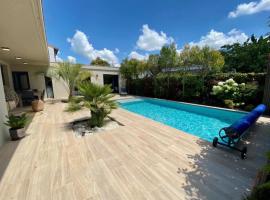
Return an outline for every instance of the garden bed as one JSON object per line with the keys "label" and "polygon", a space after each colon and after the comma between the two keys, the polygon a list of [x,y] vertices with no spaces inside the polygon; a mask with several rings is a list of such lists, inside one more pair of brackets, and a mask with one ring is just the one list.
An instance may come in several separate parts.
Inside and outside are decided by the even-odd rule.
{"label": "garden bed", "polygon": [[95,127],[93,128],[89,126],[89,117],[72,122],[72,128],[75,135],[75,136],[80,137],[88,136],[92,136],[101,132],[110,130],[124,126],[123,124],[114,119],[115,118],[109,117],[105,118],[104,123],[105,124],[101,127]]}

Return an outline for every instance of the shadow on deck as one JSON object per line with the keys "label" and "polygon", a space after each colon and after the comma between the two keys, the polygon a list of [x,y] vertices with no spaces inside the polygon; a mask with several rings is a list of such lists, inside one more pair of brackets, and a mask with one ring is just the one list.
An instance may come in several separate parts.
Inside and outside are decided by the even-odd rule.
{"label": "shadow on deck", "polygon": [[[197,144],[201,147],[201,153],[194,155],[188,155],[189,159],[193,160],[194,164],[194,169],[192,170],[178,167],[178,173],[183,173],[185,176],[185,183],[183,187],[189,197],[194,200],[207,199],[232,199],[231,197],[236,197],[234,199],[241,199],[250,192],[255,180],[257,171],[266,163],[266,154],[270,149],[270,123],[265,120],[260,120],[257,124],[250,129],[243,140],[240,145],[245,145],[248,149],[247,159],[243,161],[240,157],[240,152],[234,151],[230,149],[219,146],[215,148],[208,142],[197,140]],[[219,178],[226,175],[226,179],[221,179]],[[224,191],[223,187],[228,188],[228,190]]]}
{"label": "shadow on deck", "polygon": [[[1,147],[0,148],[0,156],[1,160],[0,165],[0,183],[10,162],[20,143],[24,138],[20,139],[22,140],[12,141],[8,141]],[[23,112],[27,113],[29,120],[25,128],[26,134],[25,138],[26,137],[28,136],[27,133],[27,131],[36,113],[32,111],[31,107],[19,107],[12,111],[11,114],[16,114],[23,113]]]}

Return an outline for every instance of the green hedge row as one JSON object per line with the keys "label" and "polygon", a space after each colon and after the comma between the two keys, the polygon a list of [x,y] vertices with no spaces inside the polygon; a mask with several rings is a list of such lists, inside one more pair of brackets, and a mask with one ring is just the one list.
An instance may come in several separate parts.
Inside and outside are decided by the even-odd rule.
{"label": "green hedge row", "polygon": [[257,95],[252,98],[248,100],[247,104],[251,104],[255,105],[262,102],[265,77],[265,73],[227,73],[211,74],[204,77],[200,75],[192,74],[187,74],[185,75],[177,73],[160,73],[157,77],[153,78],[147,77],[142,79],[130,80],[127,86],[130,94],[142,96],[153,97],[176,100],[207,104],[211,105],[221,103],[211,95],[212,87],[220,81],[224,81],[232,77],[236,82],[241,83],[249,83],[258,84]]}

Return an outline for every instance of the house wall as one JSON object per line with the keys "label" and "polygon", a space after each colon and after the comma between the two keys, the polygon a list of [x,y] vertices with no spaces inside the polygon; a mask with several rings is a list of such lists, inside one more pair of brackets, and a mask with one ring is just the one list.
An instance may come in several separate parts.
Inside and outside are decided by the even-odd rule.
{"label": "house wall", "polygon": [[56,57],[54,48],[50,46],[48,46],[49,58],[50,62],[52,63],[56,62]]}
{"label": "house wall", "polygon": [[[83,68],[83,70],[87,70],[91,72],[91,82],[96,84],[103,85],[104,83],[103,76],[104,74],[113,75],[118,75],[119,79],[119,88],[123,87],[123,85],[125,85],[123,80],[121,77],[121,76],[118,71],[108,70],[102,69],[104,70],[94,69],[89,69]],[[68,89],[64,82],[61,80],[57,80],[59,79],[52,78],[53,86],[54,98],[57,99],[67,99],[68,97]],[[51,67],[55,67],[58,65],[55,63],[51,63]]]}
{"label": "house wall", "polygon": [[1,69],[0,71],[0,147],[8,138],[8,127],[4,125],[4,122],[6,122],[6,115],[8,114],[6,101],[5,98],[4,90],[3,86],[3,82],[1,73]]}
{"label": "house wall", "polygon": [[52,79],[53,86],[54,98],[57,99],[67,99],[68,97],[68,88],[65,83],[61,80],[60,80],[53,78]]}
{"label": "house wall", "polygon": [[[67,99],[68,97],[68,88],[63,80],[59,79],[61,80],[52,77],[53,91],[54,95],[54,99]],[[50,68],[52,69],[58,66],[59,65],[55,62],[51,62],[53,63],[50,63]]]}
{"label": "house wall", "polygon": [[[96,84],[103,85],[104,83],[103,75],[105,74],[112,75],[119,75],[119,73],[118,72],[108,71],[96,71],[90,70],[91,72],[91,82]],[[119,79],[120,81],[120,76]],[[120,86],[120,83],[119,84]]]}

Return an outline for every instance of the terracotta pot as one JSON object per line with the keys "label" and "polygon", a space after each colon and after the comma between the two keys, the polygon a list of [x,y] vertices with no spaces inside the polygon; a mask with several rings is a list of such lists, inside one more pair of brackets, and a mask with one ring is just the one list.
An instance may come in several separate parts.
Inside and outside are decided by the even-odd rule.
{"label": "terracotta pot", "polygon": [[9,131],[11,139],[12,140],[17,140],[22,138],[25,137],[25,128],[18,129],[14,129],[10,128]]}
{"label": "terracotta pot", "polygon": [[32,101],[32,109],[34,112],[38,112],[44,110],[44,102],[41,100],[36,100]]}

